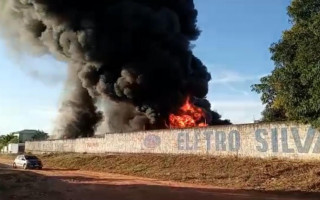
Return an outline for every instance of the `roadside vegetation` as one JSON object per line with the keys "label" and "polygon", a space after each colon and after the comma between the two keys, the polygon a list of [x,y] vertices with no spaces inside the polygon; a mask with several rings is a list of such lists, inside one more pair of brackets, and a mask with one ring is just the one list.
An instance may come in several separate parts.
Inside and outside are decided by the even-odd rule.
{"label": "roadside vegetation", "polygon": [[[141,154],[92,155],[90,154],[45,154],[43,155],[38,155],[42,160],[46,168],[55,168],[74,169],[113,173],[159,179],[160,180],[167,180],[190,183],[203,184],[226,188],[271,191],[293,191],[320,192],[320,161],[303,161],[289,160],[269,159],[222,157],[197,156],[191,155],[163,155]],[[13,156],[2,156],[1,159],[13,159]]]}
{"label": "roadside vegetation", "polygon": [[320,77],[319,79],[320,68],[320,0],[293,0],[291,4],[288,8],[288,13],[292,27],[288,30],[284,31],[282,37],[278,42],[273,44],[270,49],[275,67],[271,74],[262,78],[259,83],[252,86],[253,91],[261,94],[261,99],[266,109],[262,112],[263,117],[262,121],[270,122],[277,121],[295,121],[301,123],[308,123],[320,129]]}
{"label": "roadside vegetation", "polygon": [[[9,144],[15,144],[20,143],[25,141],[18,141],[20,140],[16,134],[14,133],[9,133],[11,134],[4,135],[0,135],[0,151]],[[36,134],[34,134],[30,140],[35,141],[47,140],[49,137],[48,133],[46,133],[42,131],[36,131],[35,130]]]}
{"label": "roadside vegetation", "polygon": [[0,138],[0,150],[1,152],[2,148],[6,146],[11,143],[19,143],[18,137],[13,134],[15,133],[10,133],[12,134],[5,135],[1,135]]}

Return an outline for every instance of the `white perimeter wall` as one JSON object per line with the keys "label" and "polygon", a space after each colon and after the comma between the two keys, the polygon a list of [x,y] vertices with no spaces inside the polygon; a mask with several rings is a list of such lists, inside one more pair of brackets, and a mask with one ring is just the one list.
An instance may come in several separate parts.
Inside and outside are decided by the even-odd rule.
{"label": "white perimeter wall", "polygon": [[185,154],[216,155],[214,156],[227,155],[234,155],[244,157],[276,157],[297,159],[320,159],[320,133],[307,125],[291,124],[248,124],[244,125],[218,126],[203,128],[176,130],[167,130],[151,131],[128,133],[108,134],[103,138],[87,138],[71,140],[61,140],[37,142],[26,142],[26,152],[40,153],[51,152],[106,153],[152,153]]}

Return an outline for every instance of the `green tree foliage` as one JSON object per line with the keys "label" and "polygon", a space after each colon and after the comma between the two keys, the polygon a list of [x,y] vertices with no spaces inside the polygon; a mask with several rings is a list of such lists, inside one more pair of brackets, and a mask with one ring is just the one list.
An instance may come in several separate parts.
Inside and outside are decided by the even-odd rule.
{"label": "green tree foliage", "polygon": [[3,138],[4,136],[2,134],[0,137],[0,152],[4,146],[3,142],[2,144]]}
{"label": "green tree foliage", "polygon": [[263,121],[279,121],[288,120],[306,123],[310,123],[316,127],[320,127],[320,0],[293,0],[288,9],[288,13],[291,19],[292,24],[292,28],[284,32],[280,41],[272,45],[270,49],[275,66],[275,68],[270,75],[262,78],[259,84],[253,85],[252,89],[261,95],[261,100],[266,106],[263,115]]}
{"label": "green tree foliage", "polygon": [[13,143],[11,144],[15,144],[19,143],[19,141],[18,137],[15,137],[11,139],[8,143],[8,144]]}
{"label": "green tree foliage", "polygon": [[35,141],[47,140],[49,137],[48,133],[46,133],[42,131],[37,131],[37,133],[31,138]]}
{"label": "green tree foliage", "polygon": [[11,134],[5,135],[0,136],[0,150],[4,147],[6,146],[10,143],[18,143],[18,138],[15,136],[14,135],[12,132]]}

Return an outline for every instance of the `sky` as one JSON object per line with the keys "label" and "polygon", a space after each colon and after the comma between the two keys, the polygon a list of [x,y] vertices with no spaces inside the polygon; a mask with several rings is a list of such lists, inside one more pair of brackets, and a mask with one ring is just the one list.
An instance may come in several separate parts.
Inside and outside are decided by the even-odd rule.
{"label": "sky", "polygon": [[[263,108],[259,95],[251,91],[251,85],[259,82],[260,78],[270,73],[274,67],[273,63],[270,59],[269,46],[279,40],[283,31],[290,28],[290,24],[286,9],[291,0],[193,0],[199,12],[198,25],[202,33],[198,40],[193,42],[194,46],[193,50],[195,55],[200,58],[207,67],[212,76],[210,84],[210,90],[207,97],[212,104],[212,109],[219,112],[223,118],[229,119],[234,123],[250,123],[260,118]],[[36,129],[46,131],[50,133],[53,129],[55,121],[64,91],[64,82],[66,78],[66,63],[58,61],[49,55],[38,57],[11,51],[7,46],[4,39],[0,37],[0,134],[4,134],[25,129]]]}

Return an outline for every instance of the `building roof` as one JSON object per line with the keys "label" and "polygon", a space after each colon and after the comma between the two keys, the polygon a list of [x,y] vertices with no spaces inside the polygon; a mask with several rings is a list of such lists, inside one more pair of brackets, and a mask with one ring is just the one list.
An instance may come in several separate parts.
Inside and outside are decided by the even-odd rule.
{"label": "building roof", "polygon": [[24,129],[26,130],[22,130],[14,133],[23,134],[33,134],[39,132],[39,130],[30,130]]}

